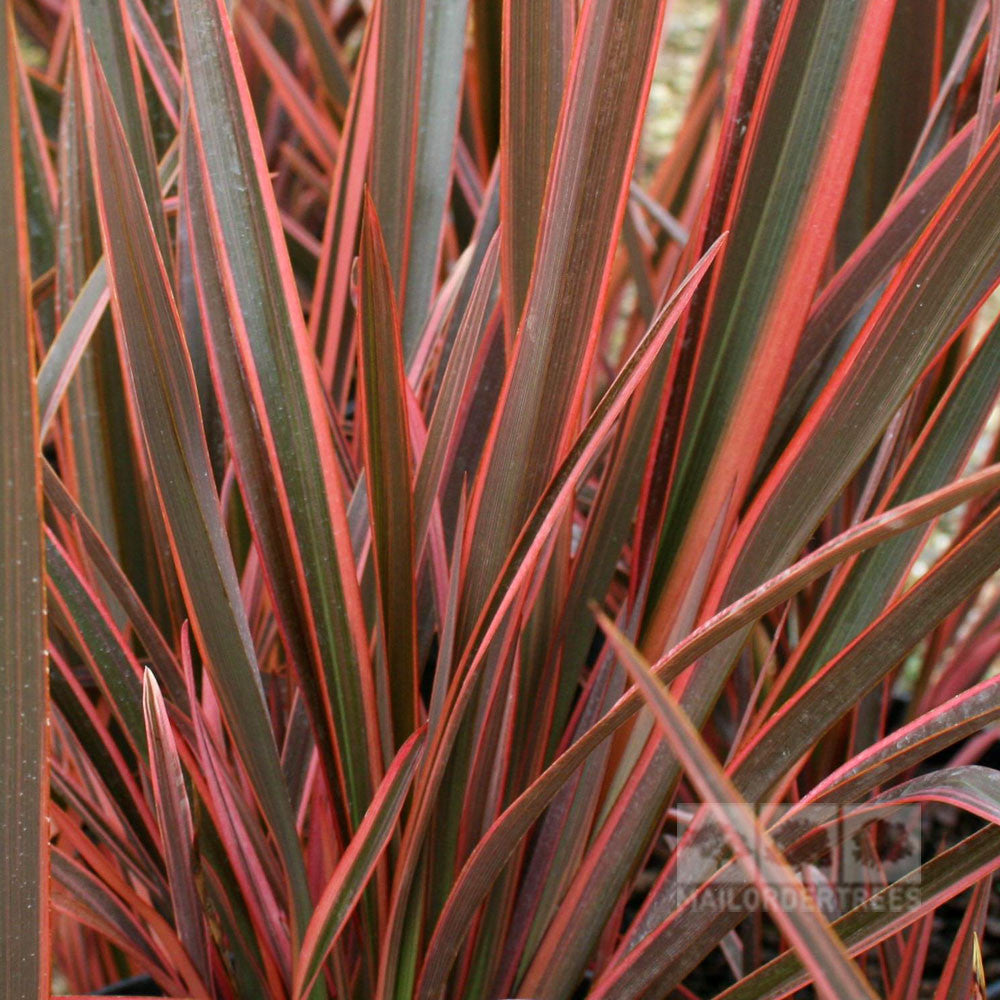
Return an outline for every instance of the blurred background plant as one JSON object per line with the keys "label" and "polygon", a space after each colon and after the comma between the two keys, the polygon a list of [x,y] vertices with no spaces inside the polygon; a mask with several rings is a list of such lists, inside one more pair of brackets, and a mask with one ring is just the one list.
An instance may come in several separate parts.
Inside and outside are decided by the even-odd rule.
{"label": "blurred background plant", "polygon": [[[988,0],[240,0],[11,0],[2,19],[0,238],[0,483],[0,648],[0,982],[5,1000],[102,990],[203,998],[705,998],[993,996],[999,979],[993,875],[1000,866],[1000,683],[999,332],[995,291],[1000,281],[1000,16]],[[857,858],[867,859],[859,894],[836,893]]]}

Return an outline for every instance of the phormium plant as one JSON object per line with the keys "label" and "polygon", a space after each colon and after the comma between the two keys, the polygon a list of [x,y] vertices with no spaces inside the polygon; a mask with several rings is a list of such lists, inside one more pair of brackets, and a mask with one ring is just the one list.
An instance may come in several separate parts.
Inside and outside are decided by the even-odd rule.
{"label": "phormium plant", "polygon": [[647,99],[673,8],[657,0],[10,0],[0,21],[0,485],[0,994],[5,1000],[146,986],[170,997],[380,1000],[709,998],[995,996],[990,884],[1000,864],[1000,777],[987,763],[1000,728],[999,330],[991,297],[1000,277],[1000,8],[986,0],[722,0],[679,128],[664,156],[643,147]]}

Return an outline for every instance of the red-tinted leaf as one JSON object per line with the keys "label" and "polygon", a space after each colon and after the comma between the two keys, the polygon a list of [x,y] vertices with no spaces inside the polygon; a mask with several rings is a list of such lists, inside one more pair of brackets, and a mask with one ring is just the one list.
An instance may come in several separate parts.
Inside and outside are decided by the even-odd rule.
{"label": "red-tinted leaf", "polygon": [[582,10],[541,217],[533,274],[481,474],[477,479],[470,513],[474,529],[460,635],[466,638],[518,533],[574,436],[573,422],[578,420],[614,251],[628,195],[628,186],[665,6],[663,0],[591,1]]}
{"label": "red-tinted leaf", "polygon": [[[996,466],[934,495],[865,522],[812,553],[780,575],[717,614],[654,665],[657,676],[665,682],[671,680],[732,633],[739,630],[847,557],[928,519],[947,507],[964,502],[969,490],[986,492],[1000,484],[1000,466]],[[565,750],[501,816],[472,853],[457,881],[428,950],[427,967],[437,970],[437,962],[447,963],[457,945],[453,937],[465,928],[515,848],[547,806],[580,765],[642,706],[641,696],[635,691],[626,694],[610,712]]]}
{"label": "red-tinted leaf", "polygon": [[193,378],[176,309],[136,175],[106,84],[92,61],[91,78],[95,101],[95,128],[92,152],[99,197],[101,226],[108,256],[116,330],[126,366],[129,389],[151,466],[192,624],[215,680],[228,728],[239,748],[260,804],[280,847],[296,912],[303,921],[310,908],[300,849],[264,701],[259,673],[210,469]]}
{"label": "red-tinted leaf", "polygon": [[179,937],[205,982],[209,982],[209,963],[207,947],[207,934],[196,888],[193,861],[193,844],[194,834],[189,803],[175,740],[159,688],[153,674],[147,669],[144,676],[143,700],[153,791],[161,836],[163,843],[175,925]]}
{"label": "red-tinted leaf", "polygon": [[7,151],[7,163],[0,176],[0,253],[5,261],[0,278],[0,408],[3,433],[0,439],[0,563],[3,567],[0,588],[0,688],[3,692],[0,718],[0,827],[3,831],[0,853],[0,878],[4,886],[0,914],[3,942],[0,952],[0,981],[13,999],[48,995],[50,971],[48,931],[48,857],[45,812],[47,796],[47,703],[38,426],[34,385],[33,332],[29,301],[28,229],[23,195],[15,75],[15,34],[11,7],[0,14],[0,147]]}
{"label": "red-tinted leaf", "polygon": [[[598,619],[638,689],[652,709],[661,730],[698,793],[722,827],[740,863],[748,870],[769,905],[770,913],[811,974],[819,994],[833,1000],[850,997],[876,997],[870,985],[844,951],[842,945],[818,911],[814,901],[775,844],[685,714],[634,647],[603,614]],[[525,982],[524,989],[530,992],[532,987]]]}
{"label": "red-tinted leaf", "polygon": [[503,220],[503,279],[506,323],[516,330],[527,295],[535,253],[544,194],[559,117],[563,88],[572,48],[575,13],[572,3],[561,0],[516,0],[503,6],[504,25],[501,141],[505,152],[501,160],[501,216]]}
{"label": "red-tinted leaf", "polygon": [[[198,276],[203,285],[215,282],[214,301],[224,305],[224,315],[205,330],[214,343],[214,378],[224,416],[231,428],[240,485],[252,523],[280,519],[280,526],[260,550],[265,577],[271,592],[287,591],[281,612],[290,600],[298,604],[297,617],[281,626],[299,629],[314,647],[308,664],[297,662],[296,667],[312,670],[332,717],[337,746],[326,750],[338,756],[345,794],[336,798],[351,824],[360,821],[381,768],[374,686],[368,655],[366,632],[344,508],[343,490],[323,393],[301,311],[260,138],[224,4],[216,0],[188,0],[177,7],[186,60],[194,136],[217,275],[203,267]],[[250,448],[263,455],[251,461]]]}
{"label": "red-tinted leaf", "polygon": [[[1000,828],[990,825],[929,861],[914,872],[877,893],[869,900],[834,922],[833,927],[853,955],[862,953],[988,876],[1000,867]],[[780,1000],[808,983],[797,957],[787,953],[770,962],[746,979],[720,994],[720,1000]],[[893,898],[909,900],[905,909],[891,904]]]}
{"label": "red-tinted leaf", "polygon": [[414,516],[411,454],[406,400],[409,390],[403,367],[399,322],[388,261],[373,203],[367,197],[362,225],[359,286],[359,394],[362,411],[363,445],[383,648],[387,664],[395,742],[398,747],[414,731],[417,719],[416,606],[414,560]]}
{"label": "red-tinted leaf", "polygon": [[406,798],[423,746],[426,732],[421,728],[406,740],[386,774],[363,820],[340,860],[320,898],[304,938],[297,964],[294,997],[302,997],[306,994],[357,902],[392,834]]}

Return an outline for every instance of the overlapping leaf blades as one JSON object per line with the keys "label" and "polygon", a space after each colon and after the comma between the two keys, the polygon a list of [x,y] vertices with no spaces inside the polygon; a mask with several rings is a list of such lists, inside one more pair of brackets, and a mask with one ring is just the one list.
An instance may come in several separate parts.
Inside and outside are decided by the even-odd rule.
{"label": "overlapping leaf blades", "polygon": [[[14,0],[3,26],[1,237],[4,242],[2,395],[4,704],[0,785],[5,895],[0,991],[19,1000],[43,991],[49,964],[81,995],[129,972],[149,976],[171,996],[411,1000],[415,998],[785,996],[809,983],[824,996],[893,996],[938,977],[940,997],[969,994],[1000,855],[1000,794],[986,760],[1000,720],[998,325],[989,298],[1000,278],[998,14],[986,0],[785,0],[719,4],[673,145],[642,144],[644,117],[666,22],[669,46],[688,9],[659,0],[240,0]],[[808,894],[830,851],[830,808],[866,853],[878,854],[880,826],[915,804],[939,823],[921,866],[841,912],[820,914]],[[745,858],[716,866],[678,860],[700,836]],[[933,921],[953,912],[954,959],[935,966]],[[751,890],[778,883],[795,906],[756,912]],[[45,902],[46,818],[52,875],[51,910]]]}

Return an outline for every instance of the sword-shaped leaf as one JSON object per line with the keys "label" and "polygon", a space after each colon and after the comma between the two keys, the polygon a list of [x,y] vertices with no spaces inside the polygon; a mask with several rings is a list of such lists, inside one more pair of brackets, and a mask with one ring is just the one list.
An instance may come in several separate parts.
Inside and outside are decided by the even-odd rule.
{"label": "sword-shaped leaf", "polygon": [[[329,712],[336,745],[323,751],[338,758],[345,794],[337,797],[351,825],[360,821],[380,770],[374,686],[368,655],[366,633],[344,508],[345,484],[341,483],[323,392],[301,311],[260,138],[225,6],[220,0],[185,0],[177,5],[191,105],[193,147],[201,176],[206,222],[216,269],[198,269],[203,291],[224,310],[205,328],[215,382],[252,528],[256,530],[264,576],[272,593],[281,595],[276,604],[286,636],[298,631],[310,648],[306,662],[299,658],[300,645],[293,646],[296,669],[312,672],[311,689],[323,691],[310,707],[315,723]],[[269,536],[256,529],[268,519],[276,524]]]}
{"label": "sword-shaped leaf", "polygon": [[7,6],[0,16],[0,147],[7,151],[7,162],[0,174],[0,248],[4,262],[0,275],[0,461],[0,563],[3,567],[0,589],[0,704],[0,879],[4,887],[0,909],[0,985],[10,1000],[33,1000],[49,991],[47,795],[47,715],[42,536],[38,425],[34,383],[33,330],[29,301],[28,231],[21,177],[13,9]]}
{"label": "sword-shaped leaf", "polygon": [[281,853],[289,883],[293,916],[303,927],[311,909],[300,847],[265,705],[259,671],[210,467],[191,367],[178,315],[135,169],[107,85],[91,52],[90,73],[95,115],[92,155],[112,296],[111,302],[130,395],[156,487],[191,622],[215,684],[227,726],[239,750],[259,803]]}
{"label": "sword-shaped leaf", "polygon": [[317,904],[315,912],[305,935],[298,960],[293,995],[297,998],[305,996],[361,895],[394,830],[411,784],[423,747],[426,731],[423,727],[408,738],[389,767],[363,820],[341,857]]}
{"label": "sword-shaped leaf", "polygon": [[399,320],[389,267],[374,204],[366,197],[362,226],[359,285],[359,333],[358,360],[363,449],[378,596],[380,630],[387,667],[395,744],[399,746],[416,728],[418,702],[413,480],[407,409],[408,385],[403,365]]}
{"label": "sword-shaped leaf", "polygon": [[660,730],[669,743],[702,801],[707,804],[722,828],[737,858],[755,881],[773,917],[811,975],[820,995],[830,1000],[842,1000],[849,997],[876,997],[873,989],[844,950],[842,944],[818,910],[817,905],[748,804],[689,719],[632,644],[605,615],[599,613],[599,621],[636,686],[652,710]]}

